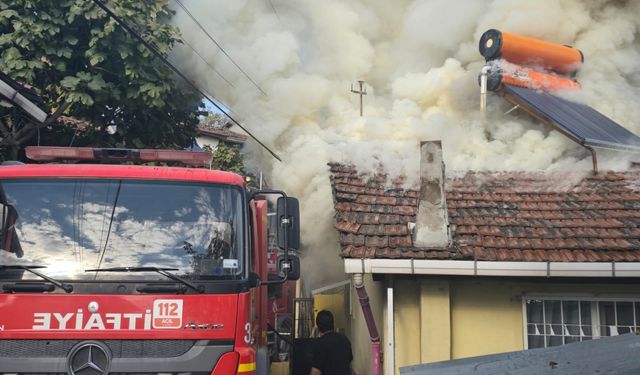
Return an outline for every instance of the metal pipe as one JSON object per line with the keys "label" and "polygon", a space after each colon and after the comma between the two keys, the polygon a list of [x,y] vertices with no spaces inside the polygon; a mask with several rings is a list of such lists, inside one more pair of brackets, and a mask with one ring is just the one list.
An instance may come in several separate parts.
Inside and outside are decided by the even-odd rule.
{"label": "metal pipe", "polygon": [[371,309],[368,295],[364,286],[363,274],[353,274],[353,281],[368,329],[371,340],[372,360],[372,375],[381,375],[380,356],[380,338]]}
{"label": "metal pipe", "polygon": [[385,370],[385,374],[390,375],[395,375],[395,342],[394,311],[393,279],[389,276],[389,283],[387,287],[387,322],[386,345]]}
{"label": "metal pipe", "polygon": [[598,173],[598,169],[597,156],[596,152],[592,147],[586,146],[584,147],[586,148],[591,152],[592,160],[593,171],[594,175],[597,175]]}
{"label": "metal pipe", "polygon": [[482,113],[486,113],[487,101],[487,88],[488,74],[491,68],[487,64],[481,69],[480,80],[480,109]]}

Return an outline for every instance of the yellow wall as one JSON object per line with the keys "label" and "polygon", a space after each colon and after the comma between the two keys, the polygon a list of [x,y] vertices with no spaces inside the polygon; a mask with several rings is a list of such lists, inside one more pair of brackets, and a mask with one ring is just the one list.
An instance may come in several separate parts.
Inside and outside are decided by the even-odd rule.
{"label": "yellow wall", "polygon": [[[394,308],[395,316],[394,320],[395,336],[395,359],[396,369],[403,366],[419,363],[421,363],[421,355],[420,318],[420,291],[419,282],[408,280],[399,280],[394,283]],[[397,369],[395,373],[399,373]]]}
{"label": "yellow wall", "polygon": [[450,350],[451,346],[450,313],[450,293],[449,282],[445,280],[439,281],[431,281],[401,280],[394,283],[395,337],[395,350],[396,374],[399,374],[399,368],[408,365],[446,360],[451,358]]}
{"label": "yellow wall", "polygon": [[452,282],[451,311],[452,345],[451,350],[452,358],[461,358],[517,350],[521,350],[523,346],[522,302],[518,296],[522,290],[514,283],[486,282],[469,280]]}
{"label": "yellow wall", "polygon": [[450,286],[448,281],[434,281],[430,282],[422,281],[420,290],[421,290],[420,302],[421,308],[420,326],[421,346],[421,363],[442,361],[451,359],[451,355],[450,292]]}
{"label": "yellow wall", "polygon": [[640,294],[640,285],[565,283],[502,281],[496,280],[469,279],[451,281],[451,308],[452,346],[451,351],[453,359],[518,350],[524,350],[522,296],[526,294],[543,294],[563,296],[572,295],[588,295],[594,297],[601,295],[616,295],[623,299],[625,295],[636,297]]}
{"label": "yellow wall", "polygon": [[348,306],[345,306],[345,291],[346,287],[342,287],[337,290],[330,293],[317,294],[313,296],[314,318],[314,323],[316,315],[319,311],[326,310],[330,311],[334,317],[334,328],[337,332],[346,333],[348,313]]}
{"label": "yellow wall", "polygon": [[531,293],[564,296],[571,295],[588,295],[593,297],[614,295],[619,298],[640,296],[640,285],[567,283],[529,282],[476,279],[424,279],[420,280],[396,280],[394,284],[395,336],[395,347],[396,375],[400,367],[443,360],[520,350],[524,349],[522,295]]}

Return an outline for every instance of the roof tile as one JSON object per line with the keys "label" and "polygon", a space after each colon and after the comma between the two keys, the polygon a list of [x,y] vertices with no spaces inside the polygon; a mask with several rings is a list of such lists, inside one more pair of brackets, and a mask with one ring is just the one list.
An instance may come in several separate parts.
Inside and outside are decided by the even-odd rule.
{"label": "roof tile", "polygon": [[575,184],[566,186],[566,176],[540,173],[511,172],[507,173],[472,173],[448,179],[446,187],[447,209],[454,243],[450,249],[426,249],[414,247],[407,223],[416,221],[419,191],[411,189],[403,190],[397,181],[386,181],[386,176],[381,173],[371,177],[359,174],[353,166],[330,164],[335,202],[336,228],[340,233],[341,257],[352,257],[503,260],[507,261],[550,261],[569,262],[640,261],[640,171],[607,173],[575,179]]}
{"label": "roof tile", "polygon": [[376,203],[376,196],[366,195],[357,195],[356,203],[368,204],[371,205]]}
{"label": "roof tile", "polygon": [[396,213],[398,212],[394,212],[396,207],[397,206],[377,205],[373,205],[372,207],[372,211],[375,212],[383,214],[389,214]]}
{"label": "roof tile", "polygon": [[347,193],[339,192],[335,194],[337,201],[355,201],[359,196],[360,195]]}
{"label": "roof tile", "polygon": [[416,215],[417,211],[417,207],[413,206],[393,206],[392,211],[393,213],[403,215]]}
{"label": "roof tile", "polygon": [[361,212],[372,212],[372,205],[353,203],[355,204],[351,204],[351,209],[352,211]]}
{"label": "roof tile", "polygon": [[385,193],[385,191],[381,188],[365,187],[362,193],[370,195],[384,195]]}
{"label": "roof tile", "polygon": [[343,192],[355,194],[362,194],[364,190],[364,188],[359,186],[355,186],[350,184],[336,184],[335,186],[334,184],[334,189],[338,192]]}
{"label": "roof tile", "polygon": [[385,236],[366,236],[365,239],[365,245],[369,247],[378,247],[376,248],[387,247],[389,244],[389,237]]}
{"label": "roof tile", "polygon": [[336,210],[336,221],[339,222],[346,222],[353,223],[357,222],[357,217],[358,214],[351,212],[338,211],[336,207]]}
{"label": "roof tile", "polygon": [[343,245],[347,245],[362,246],[365,244],[365,236],[363,235],[358,235],[341,233],[340,236],[340,241]]}
{"label": "roof tile", "polygon": [[[393,214],[381,214],[383,215],[378,215],[379,217],[379,222],[382,224],[395,224],[402,223],[401,216]],[[405,223],[407,222],[406,220]]]}
{"label": "roof tile", "polygon": [[412,237],[409,235],[404,235],[402,236],[390,236],[389,239],[389,246],[392,247],[412,247],[413,245]]}
{"label": "roof tile", "polygon": [[338,222],[335,224],[335,228],[340,232],[350,233],[354,234],[358,234],[361,224],[356,223],[342,222]]}
{"label": "roof tile", "polygon": [[335,204],[334,209],[339,212],[347,211],[351,211],[351,204],[349,203],[343,202],[339,202]]}

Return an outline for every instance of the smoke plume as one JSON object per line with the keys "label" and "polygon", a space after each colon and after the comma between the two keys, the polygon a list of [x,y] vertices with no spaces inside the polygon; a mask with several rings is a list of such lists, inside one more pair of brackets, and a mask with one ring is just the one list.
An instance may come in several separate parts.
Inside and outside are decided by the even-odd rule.
{"label": "smoke plume", "polygon": [[[227,85],[187,47],[177,48],[172,57],[191,77],[231,108],[236,116],[284,159],[279,163],[249,140],[247,149],[250,164],[270,175],[271,183],[301,198],[304,244],[311,254],[322,254],[335,263],[335,233],[327,161],[354,163],[363,171],[374,171],[381,167],[392,175],[417,176],[419,144],[422,140],[442,139],[447,170],[588,170],[591,166],[590,156],[564,136],[541,125],[520,111],[504,114],[510,107],[501,99],[489,93],[489,112],[485,118],[480,114],[477,75],[484,62],[478,51],[478,40],[484,31],[493,28],[581,48],[586,60],[577,77],[583,88],[582,100],[634,132],[640,134],[640,57],[639,26],[640,2],[605,0],[530,1],[510,0],[395,0],[256,1],[185,0],[181,1],[266,93],[265,97],[196,26],[177,5],[173,22],[180,27],[186,40],[234,85]],[[600,168],[627,168],[629,156],[600,154]],[[359,117],[359,97],[349,90],[358,79],[366,81],[367,94],[364,98],[364,117]]]}

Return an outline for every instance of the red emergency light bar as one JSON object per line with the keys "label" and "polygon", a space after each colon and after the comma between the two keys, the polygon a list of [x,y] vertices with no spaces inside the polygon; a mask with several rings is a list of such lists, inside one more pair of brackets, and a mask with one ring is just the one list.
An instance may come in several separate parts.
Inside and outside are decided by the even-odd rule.
{"label": "red emergency light bar", "polygon": [[203,151],[199,152],[193,151],[171,150],[141,149],[124,149],[102,148],[76,147],[27,146],[25,150],[27,158],[36,161],[79,160],[95,161],[138,162],[180,162],[187,165],[200,166],[206,166],[210,164],[212,160],[212,154]]}

